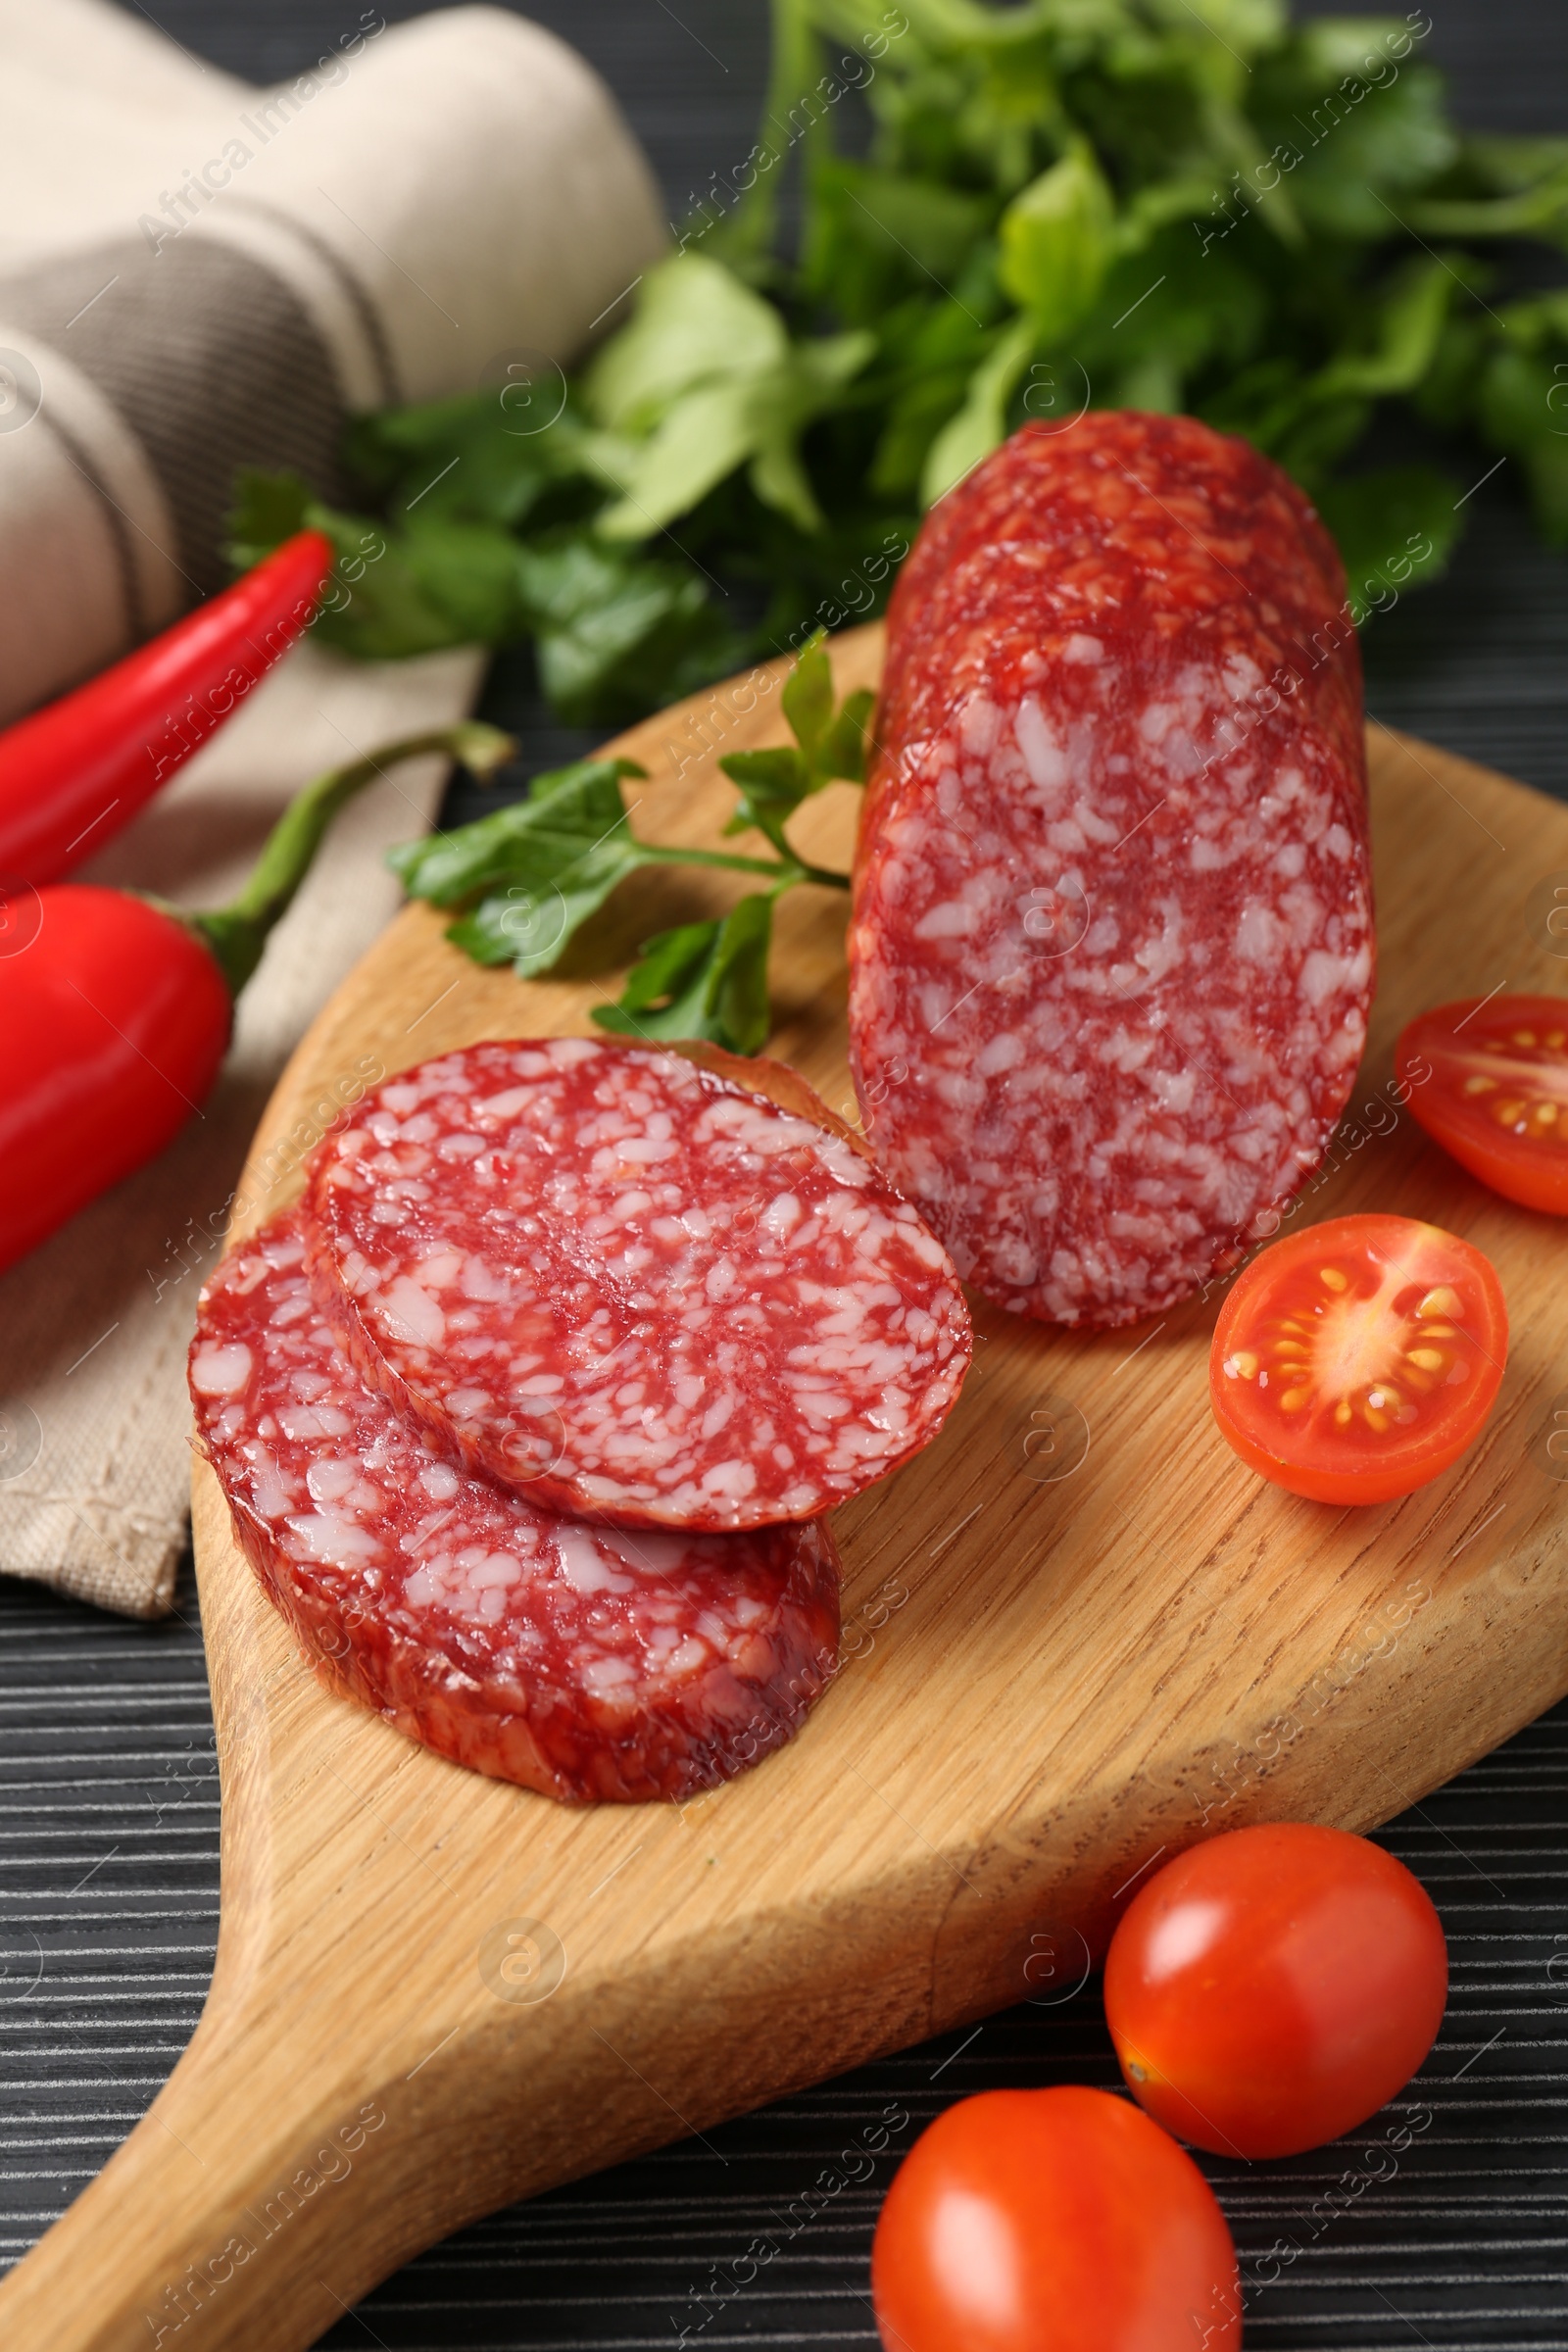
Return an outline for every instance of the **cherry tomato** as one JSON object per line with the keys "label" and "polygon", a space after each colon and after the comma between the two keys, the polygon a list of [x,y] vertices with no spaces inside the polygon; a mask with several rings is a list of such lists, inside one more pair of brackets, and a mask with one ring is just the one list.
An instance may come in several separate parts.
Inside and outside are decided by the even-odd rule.
{"label": "cherry tomato", "polygon": [[986,2092],[948,2109],[921,2136],[897,2174],[879,2218],[872,2256],[873,2302],[885,2352],[1229,2352],[1240,2343],[1240,2294],[1234,2246],[1219,2205],[1193,2160],[1130,2102],[1101,2090],[1071,2084],[1047,2089]]}
{"label": "cherry tomato", "polygon": [[1112,1936],[1102,1982],[1105,2013],[1125,2077],[1141,2104],[1170,2131],[1213,2152],[1251,2159],[1279,2157],[1322,2145],[1367,2120],[1411,2078],[1430,2049],[1443,2017],[1447,1985],[1446,1947],[1440,1920],[1424,1888],[1406,1868],[1369,1840],[1324,1826],[1285,1822],[1243,1829],[1201,1842],[1162,1868],[1135,1897]]}
{"label": "cherry tomato", "polygon": [[1507,1353],[1507,1314],[1500,1286],[1491,1262],[1469,1243],[1441,1229],[1393,1214],[1344,1216],[1295,1233],[1266,1249],[1239,1277],[1217,1322],[1210,1357],[1211,1404],[1221,1433],[1251,1469],[1296,1494],[1332,1504],[1374,1503],[1404,1495],[1447,1469],[1478,1436],[1495,1399]]}
{"label": "cherry tomato", "polygon": [[1505,996],[1446,1004],[1420,1016],[1401,1033],[1396,1061],[1414,1118],[1470,1173],[1500,1194],[1533,1209],[1568,1215],[1568,1000],[1529,996]]}

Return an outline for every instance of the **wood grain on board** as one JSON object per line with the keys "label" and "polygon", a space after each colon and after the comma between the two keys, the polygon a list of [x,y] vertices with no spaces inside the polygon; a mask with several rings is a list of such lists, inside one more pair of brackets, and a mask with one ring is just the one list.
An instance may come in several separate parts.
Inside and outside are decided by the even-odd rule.
{"label": "wood grain on board", "polygon": [[[927,1454],[834,1517],[846,1566],[844,1669],[794,1745],[693,1804],[574,1810],[461,1771],[317,1684],[236,1550],[211,1475],[195,1475],[197,1551],[223,1778],[222,1925],[212,1995],[189,2050],[131,2139],[0,2290],[7,2352],[300,2351],[412,2252],[489,2210],[1024,1996],[1051,2000],[1080,1983],[1135,1879],[1195,1836],[1261,1817],[1310,1817],[1363,1829],[1397,1812],[1568,1690],[1568,1600],[1560,1591],[1564,1495],[1544,1444],[1568,1372],[1559,1300],[1568,1263],[1563,1228],[1486,1194],[1425,1141],[1390,1090],[1393,1039],[1417,1008],[1503,985],[1568,995],[1544,912],[1568,869],[1568,810],[1462,761],[1374,728],[1370,742],[1382,974],[1370,1047],[1331,1173],[1298,1214],[1379,1206],[1446,1223],[1491,1254],[1507,1291],[1513,1345],[1497,1410],[1467,1460],[1403,1503],[1343,1512],[1294,1498],[1250,1476],[1216,1436],[1205,1397],[1213,1298],[1127,1332],[1073,1336],[978,1307],[975,1368],[945,1433]],[[664,873],[633,878],[595,930],[594,970],[529,985],[468,963],[423,906],[401,914],[303,1042],[260,1130],[235,1220],[246,1231],[299,1191],[299,1160],[356,1082],[478,1038],[581,1031],[650,931],[715,910],[744,881]],[[783,739],[777,663],[632,730],[614,747],[649,767],[633,822],[656,840],[715,841],[734,797],[714,765],[720,753]],[[849,1116],[840,896],[802,889],[779,908],[773,1047]],[[856,796],[835,786],[798,819],[800,844],[824,864],[848,862]],[[881,638],[867,628],[834,646],[838,690],[875,681]]]}

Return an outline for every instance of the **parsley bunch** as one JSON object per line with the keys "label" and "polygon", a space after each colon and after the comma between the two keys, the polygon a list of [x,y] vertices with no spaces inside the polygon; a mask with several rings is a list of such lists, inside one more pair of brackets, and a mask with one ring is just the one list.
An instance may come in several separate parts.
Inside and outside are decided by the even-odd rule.
{"label": "parsley bunch", "polygon": [[[345,456],[378,519],[322,509],[295,478],[247,476],[235,521],[235,554],[249,562],[309,519],[340,547],[340,581],[321,634],[368,658],[531,638],[544,689],[564,718],[609,726],[693,690],[753,657],[879,608],[891,566],[876,551],[907,544],[923,508],[1027,416],[1065,425],[1084,404],[1192,411],[1266,449],[1307,489],[1340,540],[1359,615],[1391,564],[1403,581],[1441,568],[1463,522],[1462,485],[1420,455],[1369,470],[1359,457],[1370,429],[1460,435],[1515,461],[1546,537],[1568,544],[1568,290],[1509,292],[1511,282],[1558,276],[1568,232],[1568,140],[1463,135],[1424,56],[1426,14],[1292,24],[1278,0],[775,0],[773,75],[756,142],[727,165],[668,258],[645,276],[629,319],[570,382],[548,366],[463,397],[358,419]],[[784,236],[781,189],[793,176],[802,196],[799,238]]]}

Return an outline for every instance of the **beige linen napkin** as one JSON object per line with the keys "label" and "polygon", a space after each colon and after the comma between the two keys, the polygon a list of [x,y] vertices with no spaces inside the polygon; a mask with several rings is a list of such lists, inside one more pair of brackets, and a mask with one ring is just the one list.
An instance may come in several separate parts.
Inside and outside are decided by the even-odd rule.
{"label": "beige linen napkin", "polygon": [[[442,762],[428,760],[393,771],[345,811],[241,1001],[233,1047],[215,1094],[165,1153],[83,1212],[0,1280],[0,1566],[133,1616],[168,1610],[185,1529],[190,1469],[184,1363],[198,1288],[217,1255],[250,1137],[292,1044],[396,907],[399,887],[380,859],[386,846],[425,830],[442,782]],[[398,664],[355,665],[306,643],[290,656],[132,830],[76,878],[140,886],[187,906],[220,905],[243,877],[267,829],[298,783],[381,742],[463,714],[478,684],[480,657],[464,651]]]}
{"label": "beige linen napkin", "polygon": [[561,371],[661,248],[665,233],[648,166],[607,90],[576,54],[546,31],[497,8],[460,7],[391,27],[365,7],[309,71],[270,91],[257,91],[202,64],[107,0],[0,0],[0,720],[90,672],[226,577],[220,554],[236,466],[294,466],[325,497],[341,493],[335,455],[345,411],[472,390],[520,355],[531,355],[543,414]]}
{"label": "beige linen napkin", "polygon": [[[498,9],[462,6],[391,29],[368,7],[307,74],[260,92],[201,63],[107,0],[0,0],[0,722],[95,669],[222,580],[223,518],[238,463],[293,466],[330,496],[344,415],[381,401],[468,391],[521,351],[544,372],[564,366],[660,249],[664,234],[646,162],[598,78],[555,36]],[[197,1289],[217,1253],[250,1133],[293,1043],[397,904],[381,851],[426,826],[442,779],[430,760],[377,784],[346,813],[242,1001],[233,1050],[214,1097],[168,1151],[0,1280],[0,1567],[135,1616],[167,1610],[184,1531],[189,1465],[183,1364]],[[457,717],[472,704],[481,665],[468,652],[372,667],[350,664],[306,640],[164,795],[80,878],[139,886],[193,906],[221,903],[293,789],[363,749]]]}

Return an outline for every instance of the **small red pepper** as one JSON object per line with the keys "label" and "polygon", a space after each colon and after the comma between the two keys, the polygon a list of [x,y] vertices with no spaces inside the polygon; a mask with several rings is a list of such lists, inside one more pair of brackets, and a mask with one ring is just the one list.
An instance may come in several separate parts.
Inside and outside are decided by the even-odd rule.
{"label": "small red pepper", "polygon": [[156,1154],[199,1107],[217,1076],[230,1034],[234,999],[258,964],[270,930],[289,905],[328,826],[345,802],[396,760],[438,752],[458,759],[476,773],[488,774],[515,751],[511,739],[482,722],[469,721],[401,741],[316,780],[293,801],[274,828],[246,886],[228,906],[193,914],[143,897],[92,885],[22,886],[0,896],[0,1036],[7,1042],[0,1081],[0,1271],[17,1260],[94,1198]]}
{"label": "small red pepper", "polygon": [[331,567],[334,552],[323,534],[305,530],[285,542],[245,575],[147,644],[72,692],[19,721],[0,736],[0,885],[54,882],[111,839],[223,721],[307,625]]}

